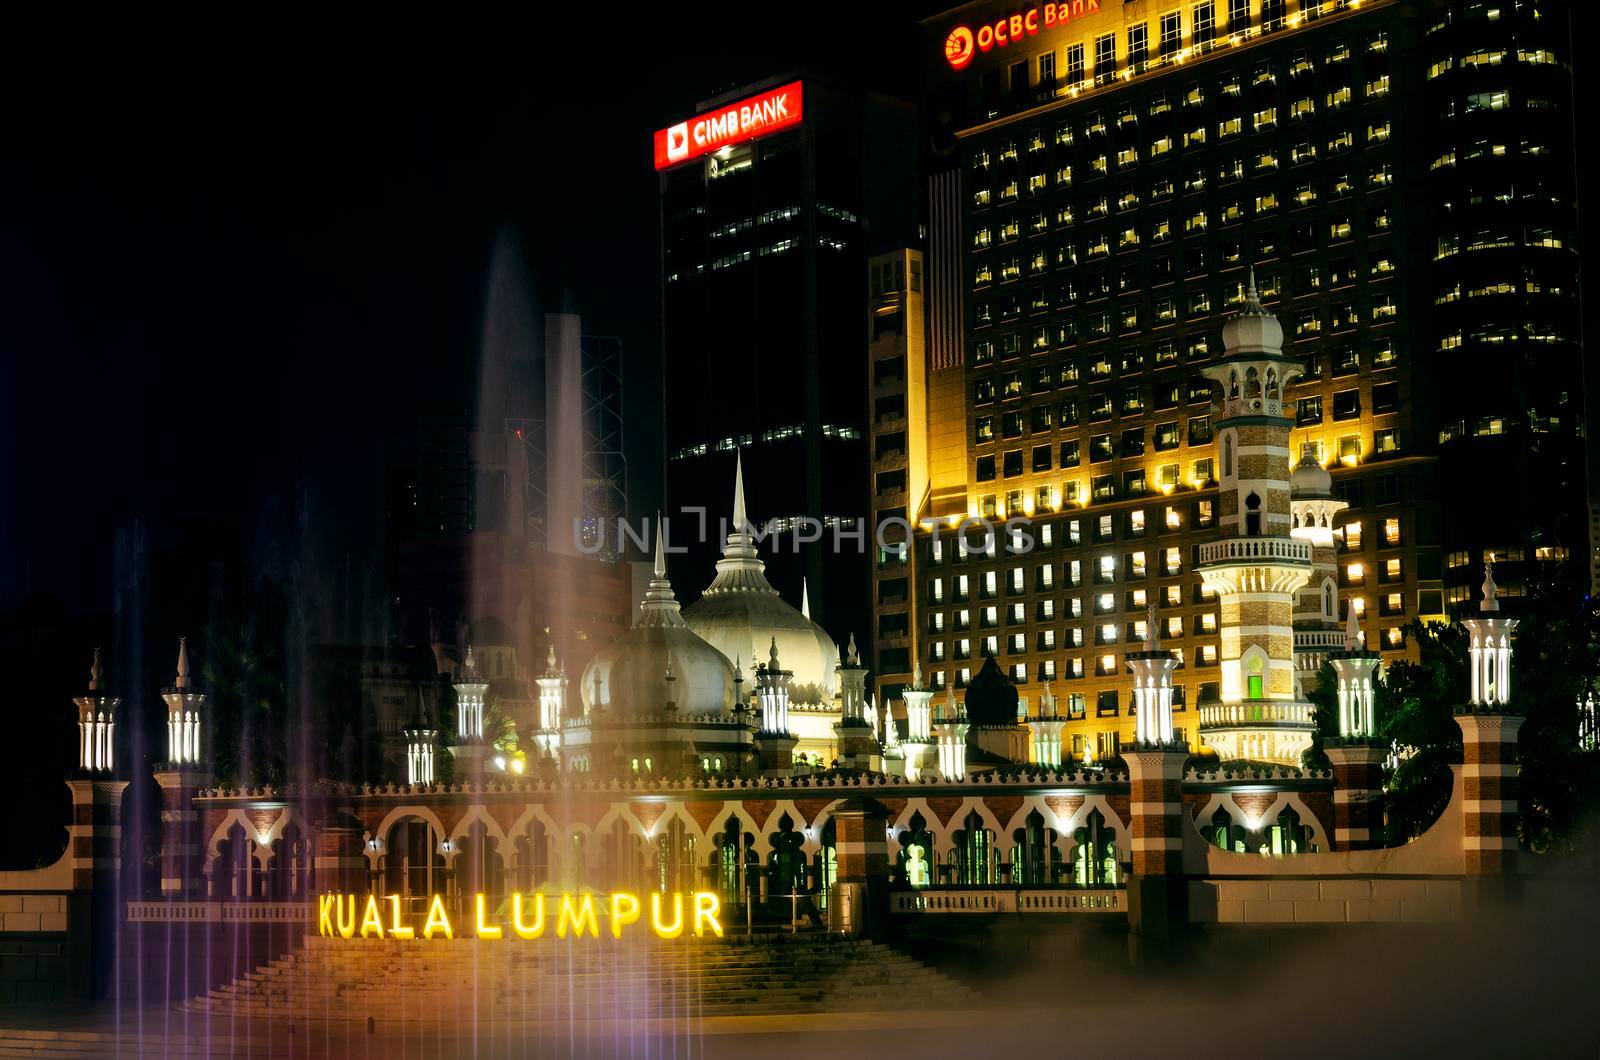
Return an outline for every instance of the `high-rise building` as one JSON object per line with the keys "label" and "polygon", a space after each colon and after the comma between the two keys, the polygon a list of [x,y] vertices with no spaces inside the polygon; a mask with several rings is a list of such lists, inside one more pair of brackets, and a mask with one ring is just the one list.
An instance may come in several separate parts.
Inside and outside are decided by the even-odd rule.
{"label": "high-rise building", "polygon": [[[880,557],[877,674],[881,694],[894,697],[919,661],[928,685],[963,687],[989,654],[1036,704],[1047,681],[1067,720],[1066,752],[1111,752],[1134,733],[1127,659],[1154,604],[1164,642],[1181,656],[1174,680],[1179,729],[1198,744],[1182,710],[1223,695],[1216,591],[1201,582],[1200,548],[1220,534],[1214,386],[1199,373],[1217,350],[1223,318],[1244,304],[1252,272],[1261,300],[1284,324],[1284,352],[1305,368],[1287,387],[1288,467],[1310,458],[1327,469],[1338,546],[1318,552],[1379,653],[1402,657],[1408,620],[1442,615],[1481,558],[1564,556],[1567,506],[1580,516],[1570,547],[1579,547],[1584,496],[1575,411],[1581,403],[1572,199],[1565,10],[1558,4],[1442,4],[1424,9],[1381,0],[1184,0],[1164,8],[1074,1],[1023,6],[970,4],[926,20],[931,157],[928,238],[921,305],[926,349],[903,389],[926,417],[926,443],[904,442],[905,481],[928,485],[906,501],[916,536],[904,559]],[[1504,520],[1485,519],[1479,491],[1444,484],[1493,452],[1523,464],[1548,462]],[[968,523],[1028,517],[1022,541]],[[934,460],[935,441],[960,435],[961,460]],[[1309,649],[1332,621],[1307,603]],[[899,428],[874,420],[874,446]]]}
{"label": "high-rise building", "polygon": [[[871,535],[842,539],[850,562],[825,579],[822,558],[833,551],[835,530],[855,531],[868,515],[866,364],[862,352],[867,254],[915,241],[918,210],[914,195],[918,139],[914,111],[904,102],[818,79],[786,77],[755,84],[701,103],[695,116],[656,134],[661,203],[666,497],[685,585],[709,582],[726,530],[722,528],[737,449],[744,449],[749,513],[757,528],[778,532],[761,543],[773,585],[794,604],[807,589],[812,616],[837,631],[866,630],[870,612],[864,592]],[[823,525],[822,541],[804,541],[808,518]]]}

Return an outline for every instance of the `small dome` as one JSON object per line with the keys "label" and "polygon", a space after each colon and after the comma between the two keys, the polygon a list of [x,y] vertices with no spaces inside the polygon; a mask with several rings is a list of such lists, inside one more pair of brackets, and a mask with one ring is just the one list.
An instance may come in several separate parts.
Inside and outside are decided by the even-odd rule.
{"label": "small dome", "polygon": [[[584,670],[580,691],[583,704],[590,713],[599,707],[626,715],[657,714],[665,709],[669,694],[680,714],[720,714],[731,707],[733,699],[733,668],[719,652],[685,625],[639,625],[600,651]],[[669,693],[666,677],[669,660],[673,679]]]}
{"label": "small dome", "polygon": [[1291,473],[1291,496],[1296,499],[1322,498],[1331,496],[1331,475],[1308,451]]}
{"label": "small dome", "polygon": [[1225,355],[1240,353],[1282,353],[1283,331],[1278,319],[1262,306],[1255,286],[1252,268],[1248,285],[1245,307],[1225,322],[1222,331]]}
{"label": "small dome", "polygon": [[994,657],[990,655],[968,685],[964,703],[967,720],[971,725],[979,727],[1012,727],[1017,724],[1019,697],[1015,686],[1000,669]]}
{"label": "small dome", "polygon": [[681,714],[720,714],[732,707],[734,699],[734,667],[718,650],[687,627],[666,575],[664,544],[658,531],[654,576],[645,595],[637,626],[601,650],[585,669],[579,691],[587,713],[602,708],[631,716],[662,712],[670,699]]}

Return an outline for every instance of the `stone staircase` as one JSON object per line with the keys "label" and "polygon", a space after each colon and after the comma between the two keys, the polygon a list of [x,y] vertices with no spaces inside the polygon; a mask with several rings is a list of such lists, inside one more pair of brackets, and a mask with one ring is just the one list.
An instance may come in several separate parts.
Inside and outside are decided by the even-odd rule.
{"label": "stone staircase", "polygon": [[971,1008],[979,998],[970,989],[883,944],[802,934],[717,939],[635,940],[603,938],[480,941],[475,939],[417,941],[309,938],[304,948],[180,1006],[189,1013],[251,1019],[374,1021],[377,1025],[434,1024],[460,1027],[489,1021],[534,1022],[597,1020],[694,1019],[711,1016],[874,1011],[911,997],[925,1010]]}

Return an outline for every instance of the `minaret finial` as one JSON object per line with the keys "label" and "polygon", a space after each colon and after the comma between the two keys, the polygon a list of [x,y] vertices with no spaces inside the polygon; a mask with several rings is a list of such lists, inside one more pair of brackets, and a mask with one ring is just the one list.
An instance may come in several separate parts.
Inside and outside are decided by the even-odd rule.
{"label": "minaret finial", "polygon": [[1161,649],[1160,634],[1156,612],[1156,606],[1153,601],[1148,604],[1147,613],[1146,651],[1157,651]]}
{"label": "minaret finial", "polygon": [[1485,577],[1482,587],[1483,598],[1480,604],[1480,610],[1484,612],[1493,612],[1501,609],[1497,596],[1497,586],[1493,578],[1492,570],[1493,562],[1486,562],[1484,567]]}
{"label": "minaret finial", "polygon": [[919,659],[914,662],[912,688],[916,690],[921,690],[923,677]]}
{"label": "minaret finial", "polygon": [[180,636],[180,641],[175,688],[184,689],[190,687],[190,671],[186,645],[186,637]]}
{"label": "minaret finial", "polygon": [[93,655],[93,659],[88,687],[89,691],[98,691],[101,687],[103,674],[101,664],[101,648],[95,647]]}
{"label": "minaret finial", "polygon": [[802,590],[801,613],[809,621],[811,617],[809,602],[808,580],[803,575],[802,582]]}
{"label": "minaret finial", "polygon": [[779,655],[775,636],[773,636],[770,643],[769,660],[769,670],[774,671],[779,670]]}
{"label": "minaret finial", "polygon": [[667,571],[665,555],[664,532],[664,523],[658,511],[656,542],[654,562],[654,577],[659,580],[665,578]]}
{"label": "minaret finial", "polygon": [[1344,639],[1346,650],[1351,653],[1361,650],[1363,643],[1363,637],[1359,625],[1358,613],[1352,599],[1348,607],[1348,615]]}
{"label": "minaret finial", "polygon": [[1256,283],[1253,264],[1248,269],[1247,291],[1246,294],[1247,302],[1252,303],[1259,306],[1259,295]]}
{"label": "minaret finial", "polygon": [[746,507],[744,486],[742,472],[742,447],[736,447],[736,476],[733,513],[733,533],[742,533],[745,526],[748,521]]}
{"label": "minaret finial", "polygon": [[857,648],[853,632],[852,632],[849,637],[846,659],[849,666],[854,667],[859,666],[860,660],[859,652]]}

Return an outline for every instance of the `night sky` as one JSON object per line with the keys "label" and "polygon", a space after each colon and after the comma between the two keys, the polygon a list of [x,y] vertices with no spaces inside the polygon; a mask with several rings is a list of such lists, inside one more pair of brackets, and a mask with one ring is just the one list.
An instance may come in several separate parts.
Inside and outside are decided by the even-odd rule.
{"label": "night sky", "polygon": [[692,111],[696,99],[803,64],[905,91],[916,62],[914,15],[902,4],[876,4],[868,12],[743,5],[694,5],[693,15],[573,4],[600,17],[580,25],[547,4],[512,19],[391,21],[386,16],[333,22],[268,7],[236,23],[148,20],[7,27],[0,53],[6,108],[0,218],[0,357],[9,369],[0,412],[0,442],[12,453],[0,521],[0,610],[33,593],[50,593],[74,613],[107,609],[113,533],[135,517],[154,535],[176,514],[252,525],[265,500],[312,496],[311,517],[358,550],[371,535],[383,439],[427,398],[470,398],[476,387],[487,266],[497,236],[514,233],[530,264],[535,309],[576,309],[591,332],[620,335],[628,352],[629,439],[635,498],[653,505],[659,333],[656,180],[650,161],[650,131]]}

